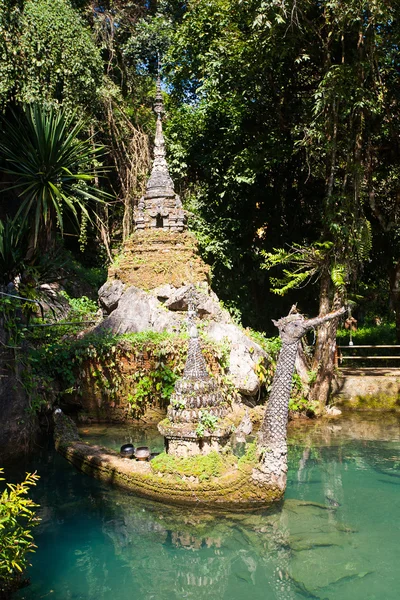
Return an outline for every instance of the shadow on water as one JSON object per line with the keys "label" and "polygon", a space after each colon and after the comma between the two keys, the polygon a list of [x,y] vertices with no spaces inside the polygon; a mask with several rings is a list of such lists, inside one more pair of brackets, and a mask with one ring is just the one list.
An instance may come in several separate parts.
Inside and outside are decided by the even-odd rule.
{"label": "shadow on water", "polygon": [[[336,429],[324,430],[322,426],[297,428],[291,435],[289,483],[285,501],[263,511],[234,513],[204,511],[200,506],[193,508],[172,507],[138,498],[131,494],[104,485],[78,472],[51,449],[45,449],[24,467],[31,471],[35,465],[42,478],[35,492],[42,520],[35,537],[39,547],[32,559],[31,585],[19,593],[19,598],[64,600],[193,599],[206,599],[253,600],[292,600],[311,598],[335,600],[375,598],[396,599],[400,592],[400,579],[394,564],[398,532],[393,524],[399,505],[396,486],[382,486],[376,476],[375,462],[394,472],[400,446],[381,433],[369,422],[345,424],[335,421]],[[386,543],[377,561],[376,548],[383,538]]]}

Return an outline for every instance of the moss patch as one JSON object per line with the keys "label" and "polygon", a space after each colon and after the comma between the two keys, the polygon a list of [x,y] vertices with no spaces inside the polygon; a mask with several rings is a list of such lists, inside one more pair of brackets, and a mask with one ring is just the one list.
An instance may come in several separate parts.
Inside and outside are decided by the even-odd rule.
{"label": "moss patch", "polygon": [[188,457],[176,457],[163,453],[153,459],[150,464],[153,472],[158,473],[167,473],[172,475],[176,475],[196,478],[200,481],[208,480],[214,477],[219,477],[225,472],[236,465],[236,459],[232,454],[222,455],[216,452],[212,452],[204,456],[201,455]]}
{"label": "moss patch", "polygon": [[349,410],[365,410],[367,411],[372,410],[393,411],[400,412],[400,394],[390,395],[382,393],[372,395],[358,396],[348,400],[341,400],[337,403],[341,405],[340,406]]}

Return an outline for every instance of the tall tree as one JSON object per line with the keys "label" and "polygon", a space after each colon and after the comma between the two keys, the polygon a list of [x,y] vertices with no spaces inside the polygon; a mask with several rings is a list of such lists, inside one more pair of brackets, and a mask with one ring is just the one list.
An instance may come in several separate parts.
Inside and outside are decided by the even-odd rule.
{"label": "tall tree", "polygon": [[[323,315],[341,304],[347,291],[359,277],[371,246],[371,227],[366,216],[368,157],[374,127],[384,128],[383,120],[376,117],[383,113],[382,91],[394,72],[387,67],[392,60],[388,37],[398,19],[398,4],[381,0],[371,3],[363,0],[311,2],[307,0],[268,2],[257,0],[245,4],[237,0],[217,0],[211,3],[190,3],[169,55],[175,115],[169,127],[170,147],[184,181],[196,182],[192,202],[205,250],[213,260],[215,273],[229,296],[245,289],[248,303],[237,297],[240,308],[255,306],[252,323],[267,326],[258,315],[269,307],[265,299],[265,281],[259,273],[261,248],[268,251],[285,243],[311,249],[316,242],[330,246],[318,277],[319,294],[312,293]],[[318,373],[313,395],[325,404],[333,369],[336,323],[332,322],[320,328],[313,365]],[[311,298],[299,292],[300,301]]]}

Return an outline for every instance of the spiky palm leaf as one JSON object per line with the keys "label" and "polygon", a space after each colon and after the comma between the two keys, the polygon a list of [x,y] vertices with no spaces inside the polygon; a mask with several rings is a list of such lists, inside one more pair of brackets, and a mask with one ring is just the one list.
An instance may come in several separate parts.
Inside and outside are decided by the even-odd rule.
{"label": "spiky palm leaf", "polygon": [[13,280],[14,276],[24,268],[24,258],[26,247],[18,241],[18,236],[24,229],[26,234],[26,228],[22,227],[21,223],[14,221],[7,217],[4,221],[0,221],[0,283],[7,283]]}
{"label": "spiky palm leaf", "polygon": [[79,139],[85,124],[73,114],[67,114],[63,109],[32,104],[25,107],[20,115],[14,113],[11,121],[3,122],[3,132],[0,138],[0,152],[3,156],[4,162],[3,171],[13,176],[15,181],[5,191],[16,188],[22,200],[16,216],[24,223],[28,221],[34,235],[34,246],[36,246],[41,227],[49,227],[55,229],[55,216],[61,230],[63,230],[63,211],[67,208],[78,223],[79,212],[89,218],[88,200],[104,201],[105,195],[88,184],[94,179],[93,165],[102,151],[103,147],[94,147],[91,139]]}

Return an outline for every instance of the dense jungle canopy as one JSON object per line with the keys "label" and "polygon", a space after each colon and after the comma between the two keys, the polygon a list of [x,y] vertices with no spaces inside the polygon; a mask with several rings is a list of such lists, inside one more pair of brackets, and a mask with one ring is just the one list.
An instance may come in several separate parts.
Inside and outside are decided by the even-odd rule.
{"label": "dense jungle canopy", "polygon": [[115,248],[133,232],[132,211],[146,184],[155,119],[152,109],[158,54],[161,58],[163,87],[167,112],[165,126],[171,172],[190,217],[190,228],[197,233],[203,254],[213,268],[213,287],[243,324],[273,332],[270,318],[281,316],[295,300],[304,312],[326,311],[350,298],[358,303],[358,316],[390,318],[395,310],[400,332],[399,196],[400,4],[393,0],[218,0],[106,1],[101,3],[85,0],[3,0],[0,7],[0,97],[2,137],[0,142],[1,194],[0,262],[3,285],[22,270],[43,278],[43,260],[63,243],[78,256],[80,243],[84,250],[79,260],[89,264],[108,263]]}

